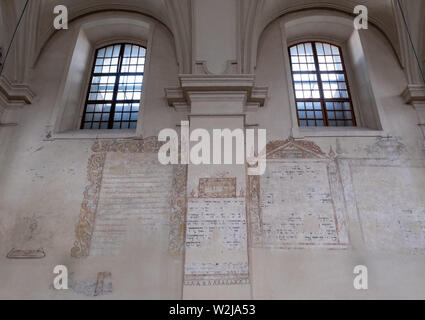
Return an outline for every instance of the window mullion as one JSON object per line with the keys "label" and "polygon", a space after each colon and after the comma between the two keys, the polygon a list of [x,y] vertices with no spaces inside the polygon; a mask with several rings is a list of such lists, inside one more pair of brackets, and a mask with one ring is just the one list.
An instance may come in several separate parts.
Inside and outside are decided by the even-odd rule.
{"label": "window mullion", "polygon": [[121,44],[119,57],[117,69],[117,73],[115,74],[116,78],[114,87],[113,100],[112,98],[110,117],[109,115],[108,129],[113,129],[113,125],[115,113],[116,103],[118,93],[119,89],[119,85],[121,70],[122,63],[124,52],[125,45]]}
{"label": "window mullion", "polygon": [[326,110],[323,87],[320,70],[318,59],[318,56],[315,42],[312,42],[312,46],[314,61],[315,61],[316,71],[317,80],[319,88],[320,97],[320,101],[322,109],[324,124],[327,128],[328,124],[328,119],[326,111]]}

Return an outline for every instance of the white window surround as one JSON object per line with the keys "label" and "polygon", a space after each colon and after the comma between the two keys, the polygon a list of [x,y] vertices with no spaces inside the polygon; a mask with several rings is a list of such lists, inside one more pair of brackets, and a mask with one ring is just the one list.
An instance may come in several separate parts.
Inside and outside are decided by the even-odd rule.
{"label": "white window surround", "polygon": [[[82,18],[70,26],[66,34],[72,34],[74,49],[68,55],[66,71],[63,76],[55,105],[46,136],[47,140],[68,139],[101,139],[142,137],[143,133],[142,122],[144,112],[144,103],[146,95],[146,84],[149,80],[149,70],[153,33],[156,22],[152,19],[139,14],[123,13],[118,16],[110,13],[99,13]],[[127,42],[142,46],[147,49],[143,88],[138,121],[136,129],[129,129],[81,130],[80,128],[85,106],[86,99],[95,53],[97,49],[111,44]]]}
{"label": "white window surround", "polygon": [[[382,108],[377,102],[373,90],[373,86],[370,80],[366,57],[363,48],[361,32],[356,31],[353,26],[353,19],[345,14],[320,10],[311,10],[307,16],[306,12],[289,14],[281,19],[280,26],[282,37],[282,48],[284,56],[290,102],[292,129],[293,138],[320,137],[384,137],[389,135],[385,132],[385,121]],[[296,112],[296,107],[288,48],[298,43],[308,41],[322,41],[341,46],[348,80],[350,86],[354,111],[358,127],[311,127],[305,128],[299,127]]]}

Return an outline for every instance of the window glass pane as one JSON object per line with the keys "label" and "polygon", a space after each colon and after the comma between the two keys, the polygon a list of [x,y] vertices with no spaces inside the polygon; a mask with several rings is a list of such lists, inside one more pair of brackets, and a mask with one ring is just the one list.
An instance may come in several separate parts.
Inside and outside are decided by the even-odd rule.
{"label": "window glass pane", "polygon": [[137,123],[136,121],[132,121],[131,123],[130,121],[130,129],[136,129]]}
{"label": "window glass pane", "polygon": [[308,43],[304,44],[305,49],[306,53],[306,54],[312,56],[313,54],[312,45],[311,43]]}
{"label": "window glass pane", "polygon": [[[320,42],[309,42],[298,44],[289,48],[292,71],[294,91],[297,104],[297,114],[300,126],[355,126],[355,120],[353,114],[348,85],[341,56],[341,50],[336,46],[328,43]],[[316,65],[320,68],[316,71]]]}
{"label": "window glass pane", "polygon": [[322,55],[324,55],[324,52],[322,43],[316,43],[316,47],[317,53],[319,56]]}
{"label": "window glass pane", "polygon": [[110,46],[106,48],[106,52],[105,57],[112,57],[113,51],[113,46]]}
{"label": "window glass pane", "polygon": [[[133,129],[137,126],[137,122],[143,84],[146,49],[137,45],[129,44],[116,44],[98,50],[96,54],[91,81],[87,98],[85,113],[82,120],[81,129]],[[121,70],[117,69],[121,65]]]}
{"label": "window glass pane", "polygon": [[98,58],[104,57],[105,55],[106,50],[104,47],[102,50],[101,48],[98,52]]}
{"label": "window glass pane", "polygon": [[119,57],[121,48],[121,45],[118,45],[114,46],[114,51],[112,56],[116,58]]}
{"label": "window glass pane", "polygon": [[297,46],[299,56],[300,55],[305,55],[305,53],[304,44],[301,44]]}
{"label": "window glass pane", "polygon": [[301,99],[320,98],[320,94],[319,87],[317,79],[317,76],[314,74],[303,74],[298,77],[294,77],[294,82],[295,94],[297,99]]}
{"label": "window glass pane", "polygon": [[314,60],[313,47],[311,43],[306,43],[304,44],[300,44],[291,48],[290,49],[292,68],[293,71],[315,71],[316,69]]}
{"label": "window glass pane", "polygon": [[340,51],[338,47],[329,44],[321,43],[315,43],[320,69],[322,71],[343,71],[344,69],[342,64],[342,60],[340,55]]}
{"label": "window glass pane", "polygon": [[131,56],[134,57],[138,57],[139,53],[139,47],[134,45],[133,44],[132,49]]}

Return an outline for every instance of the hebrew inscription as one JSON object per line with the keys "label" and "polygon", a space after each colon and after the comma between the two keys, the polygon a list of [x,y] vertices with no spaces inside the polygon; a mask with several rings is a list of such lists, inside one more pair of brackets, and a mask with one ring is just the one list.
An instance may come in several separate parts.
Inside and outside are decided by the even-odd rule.
{"label": "hebrew inscription", "polygon": [[267,167],[266,172],[262,177],[248,179],[248,209],[250,237],[250,244],[255,247],[266,247],[278,249],[300,249],[318,247],[330,249],[343,249],[347,248],[348,238],[345,223],[345,205],[342,184],[335,160],[335,153],[331,150],[328,156],[313,142],[290,139],[285,141],[274,141],[269,143],[267,147]]}
{"label": "hebrew inscription", "polygon": [[198,248],[206,244],[211,243],[217,240],[222,247],[228,250],[233,250],[246,249],[246,230],[245,207],[245,200],[241,198],[237,199],[191,199],[188,204],[187,227],[186,248]]}
{"label": "hebrew inscription", "polygon": [[156,137],[139,140],[104,140],[95,142],[92,149],[95,153],[90,157],[88,167],[88,185],[85,191],[79,219],[76,228],[76,241],[70,255],[75,258],[82,258],[91,255],[115,255],[119,253],[120,249],[131,237],[139,239],[140,231],[144,235],[158,231],[161,226],[169,227],[169,251],[172,256],[182,255],[184,244],[186,205],[186,166],[162,166],[157,160],[157,152],[160,146]]}
{"label": "hebrew inscription", "polygon": [[199,184],[199,198],[236,198],[236,178],[201,178]]}
{"label": "hebrew inscription", "polygon": [[117,255],[122,244],[126,241],[130,227],[136,231],[152,232],[159,231],[160,226],[167,223],[171,211],[170,198],[172,191],[173,166],[164,166],[158,163],[156,154],[140,153],[131,154],[125,153],[109,153],[106,158],[95,225],[92,240],[91,255]]}
{"label": "hebrew inscription", "polygon": [[[187,215],[186,246],[185,285],[194,286],[219,285],[237,285],[249,283],[248,270],[247,245],[246,198],[236,198],[236,178],[201,178],[199,185],[199,192],[200,198],[192,198],[188,200]],[[211,255],[211,252],[216,252],[216,255]]]}
{"label": "hebrew inscription", "polygon": [[[360,166],[352,166],[351,170],[357,205],[363,229],[364,237],[368,247],[380,250],[384,249],[393,251],[425,254],[425,199],[424,195],[425,185],[425,167],[369,166],[362,165]],[[379,183],[378,187],[367,182],[371,180]]]}
{"label": "hebrew inscription", "polygon": [[272,247],[293,248],[302,248],[312,246],[321,246],[330,247],[343,245],[340,240],[338,225],[338,220],[336,216],[329,180],[328,168],[326,163],[315,162],[307,163],[292,163],[269,163],[266,173],[261,179],[261,207],[263,218],[264,245]]}

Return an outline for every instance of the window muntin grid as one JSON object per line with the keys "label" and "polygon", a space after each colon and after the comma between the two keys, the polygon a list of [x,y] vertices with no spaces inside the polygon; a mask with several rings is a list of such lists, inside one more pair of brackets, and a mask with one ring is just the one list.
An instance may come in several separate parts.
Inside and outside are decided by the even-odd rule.
{"label": "window muntin grid", "polygon": [[294,89],[296,102],[298,123],[300,127],[308,127],[327,126],[331,127],[344,126],[355,126],[356,124],[349,88],[342,56],[341,49],[334,45],[322,42],[307,42],[295,45],[289,48]]}
{"label": "window muntin grid", "polygon": [[94,64],[84,113],[81,126],[82,129],[132,129],[136,128],[143,85],[146,54],[146,48],[132,44],[116,44],[96,50],[96,59]]}

